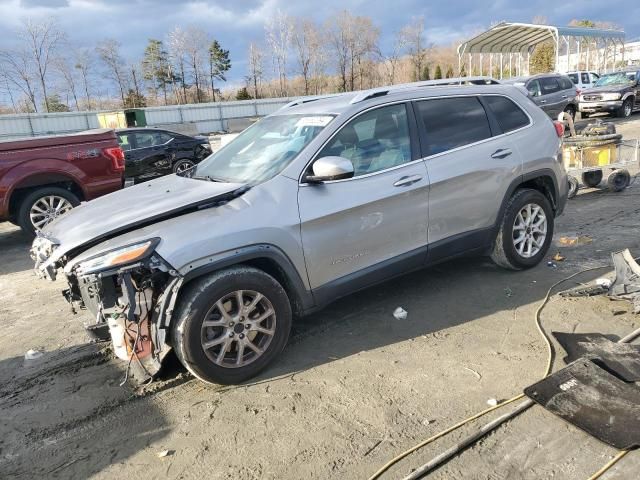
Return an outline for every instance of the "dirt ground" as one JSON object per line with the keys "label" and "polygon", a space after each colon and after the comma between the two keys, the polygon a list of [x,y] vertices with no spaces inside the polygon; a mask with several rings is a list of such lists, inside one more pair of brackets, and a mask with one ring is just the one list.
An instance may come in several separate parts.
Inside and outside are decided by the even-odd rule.
{"label": "dirt ground", "polygon": [[[640,179],[622,194],[591,189],[570,200],[565,214],[557,222],[555,239],[563,235],[589,235],[593,243],[569,248],[552,247],[549,256],[559,250],[567,259],[550,268],[545,262],[526,272],[505,272],[483,259],[453,261],[356,294],[296,323],[289,346],[275,364],[252,383],[234,388],[204,385],[173,364],[162,380],[142,390],[119,385],[125,372],[120,362],[113,360],[107,346],[88,343],[81,323],[92,319],[72,314],[59,292],[65,285],[36,279],[27,253],[29,242],[16,228],[4,223],[0,229],[0,478],[30,479],[34,478],[317,479],[365,479],[392,457],[424,439],[486,407],[488,398],[507,399],[541,377],[546,363],[545,347],[533,324],[534,312],[552,283],[588,267],[610,264],[610,253],[628,247],[636,257],[640,254]],[[586,479],[617,452],[543,410],[536,405],[430,475],[435,479]],[[604,298],[566,299],[554,296],[541,316],[547,331],[596,332],[621,336],[640,326],[640,316],[631,314],[629,304]],[[500,410],[414,453],[392,469],[382,478],[400,478],[499,414]],[[640,452],[631,452],[602,479],[638,479]],[[565,283],[567,288],[596,278],[609,271],[605,268]],[[622,123],[626,136],[640,137],[639,119]],[[40,360],[25,364],[24,353],[33,348],[47,352]],[[409,311],[407,320],[396,320],[391,313],[398,305]],[[562,352],[555,361],[555,368],[562,367]]]}

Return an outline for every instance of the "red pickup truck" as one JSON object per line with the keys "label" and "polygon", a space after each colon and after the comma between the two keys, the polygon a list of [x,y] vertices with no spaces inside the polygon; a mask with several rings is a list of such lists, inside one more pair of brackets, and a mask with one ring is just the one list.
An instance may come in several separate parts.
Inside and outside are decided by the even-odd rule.
{"label": "red pickup truck", "polygon": [[91,130],[76,134],[0,142],[0,221],[9,221],[19,226],[27,233],[33,235],[58,216],[83,202],[123,188],[124,153],[119,146],[113,130]]}

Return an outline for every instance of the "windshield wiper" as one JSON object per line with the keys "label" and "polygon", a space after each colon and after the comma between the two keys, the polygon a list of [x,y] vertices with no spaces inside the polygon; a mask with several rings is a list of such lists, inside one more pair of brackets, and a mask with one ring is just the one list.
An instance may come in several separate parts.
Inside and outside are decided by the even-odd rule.
{"label": "windshield wiper", "polygon": [[197,176],[193,175],[195,176],[189,177],[191,178],[199,180],[204,180],[212,182],[225,183],[227,183],[227,181],[223,179],[214,177],[207,175]]}

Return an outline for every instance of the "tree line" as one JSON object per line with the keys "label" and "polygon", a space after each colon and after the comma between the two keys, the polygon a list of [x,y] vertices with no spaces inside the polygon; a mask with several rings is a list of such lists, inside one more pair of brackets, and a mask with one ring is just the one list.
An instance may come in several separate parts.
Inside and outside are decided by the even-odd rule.
{"label": "tree line", "polygon": [[[352,91],[390,84],[453,77],[458,73],[458,58],[455,45],[435,46],[426,41],[424,17],[412,17],[407,24],[388,35],[382,46],[380,27],[368,16],[354,14],[346,10],[335,13],[323,22],[288,15],[280,11],[265,20],[263,40],[249,44],[245,53],[246,69],[241,86],[226,87],[227,75],[232,66],[230,53],[207,31],[197,26],[175,27],[162,38],[149,39],[139,58],[124,58],[122,45],[116,38],[103,39],[93,48],[74,48],[66,34],[55,20],[25,20],[16,35],[13,47],[0,50],[0,98],[5,97],[4,109],[0,104],[0,112],[48,112],[195,103],[226,100],[307,95]],[[551,71],[553,55],[549,45],[543,44],[532,55],[532,70]],[[604,26],[590,21],[572,21],[581,26]],[[460,74],[467,75],[466,66],[463,62]],[[537,17],[533,23],[548,23]],[[475,64],[470,74],[479,74]],[[500,76],[495,66],[493,76]]]}

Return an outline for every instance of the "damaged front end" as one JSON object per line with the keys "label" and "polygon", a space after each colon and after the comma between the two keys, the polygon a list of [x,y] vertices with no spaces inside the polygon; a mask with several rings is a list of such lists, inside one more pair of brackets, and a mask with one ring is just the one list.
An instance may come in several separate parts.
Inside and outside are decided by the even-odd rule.
{"label": "damaged front end", "polygon": [[36,240],[31,252],[36,264],[36,270],[39,275],[54,280],[59,269],[63,268],[70,287],[62,292],[76,314],[78,309],[90,311],[96,320],[94,325],[88,326],[89,330],[107,332],[112,342],[115,355],[128,363],[134,376],[140,381],[152,378],[160,369],[162,360],[170,350],[166,337],[166,329],[183,278],[154,251],[161,239],[153,238],[89,256],[81,256],[69,262],[64,256],[54,262],[46,260],[56,248],[55,243],[45,239]]}

